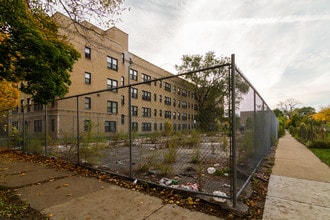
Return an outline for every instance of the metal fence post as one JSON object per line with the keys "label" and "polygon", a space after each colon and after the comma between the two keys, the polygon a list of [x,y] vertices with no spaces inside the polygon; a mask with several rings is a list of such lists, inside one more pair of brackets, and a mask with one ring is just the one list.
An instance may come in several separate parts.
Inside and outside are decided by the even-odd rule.
{"label": "metal fence post", "polygon": [[129,165],[130,163],[129,168],[130,178],[132,178],[132,121],[131,104],[131,85],[129,85],[128,90],[128,106],[129,110],[128,108],[129,124]]}
{"label": "metal fence post", "polygon": [[128,106],[129,124],[129,174],[130,172],[129,177],[132,178],[132,143],[132,120],[131,103],[131,87],[132,89],[130,82],[130,70],[131,66],[133,63],[132,59],[130,58],[128,63],[128,65],[129,63],[127,72],[128,76],[128,86],[129,84],[128,91]]}
{"label": "metal fence post", "polygon": [[80,136],[79,121],[79,96],[76,97],[77,111],[77,161],[79,165],[80,162]]}
{"label": "metal fence post", "polygon": [[236,104],[236,96],[235,91],[236,87],[235,82],[235,70],[236,72],[235,63],[235,54],[232,54],[231,57],[231,95],[232,93],[231,100],[231,109],[232,107],[231,122],[232,126],[231,130],[232,146],[232,169],[231,167],[232,173],[232,181],[233,203],[233,207],[236,208],[237,199],[236,196],[237,175],[236,170],[236,115],[235,111],[236,107],[235,102]]}
{"label": "metal fence post", "polygon": [[22,119],[23,117],[22,121],[23,120],[22,124],[23,134],[23,144],[22,148],[23,152],[25,152],[26,142],[26,133],[25,129],[26,131],[25,120],[25,110],[23,106],[23,115]]}
{"label": "metal fence post", "polygon": [[7,113],[7,133],[6,131],[7,135],[7,147],[9,150],[10,146],[10,133],[9,128],[10,130],[9,122],[10,116],[9,118],[10,110],[8,110]]}
{"label": "metal fence post", "polygon": [[[47,122],[48,117],[47,116],[48,112],[47,114],[47,104],[45,104],[45,128],[44,126],[45,130],[45,140],[44,153],[46,157],[48,153],[47,151],[47,147],[48,143],[47,136],[48,135],[47,128],[48,123]],[[24,119],[23,122],[24,124]]]}

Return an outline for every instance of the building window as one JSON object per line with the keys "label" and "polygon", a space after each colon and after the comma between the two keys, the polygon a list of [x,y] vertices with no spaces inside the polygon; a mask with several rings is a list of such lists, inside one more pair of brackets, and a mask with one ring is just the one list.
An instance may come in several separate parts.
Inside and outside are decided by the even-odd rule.
{"label": "building window", "polygon": [[171,105],[171,98],[169,97],[165,97],[165,102],[164,100],[165,105]]}
{"label": "building window", "polygon": [[166,82],[165,83],[165,91],[171,92],[171,84],[170,84]]}
{"label": "building window", "polygon": [[142,131],[151,131],[151,123],[142,123]]}
{"label": "building window", "polygon": [[142,74],[142,82],[145,82],[150,85],[151,84],[150,80],[151,82],[151,76],[150,76],[146,74]]}
{"label": "building window", "polygon": [[178,108],[181,108],[181,102],[182,101],[178,100]]}
{"label": "building window", "polygon": [[182,91],[182,96],[187,97],[187,90],[183,89],[182,89],[181,93]]}
{"label": "building window", "polygon": [[[12,128],[18,130],[18,123],[19,122],[16,121],[12,122]],[[26,129],[26,128],[25,127],[25,129]]]}
{"label": "building window", "polygon": [[51,132],[55,132],[55,119],[51,119],[51,125],[50,126]]}
{"label": "building window", "polygon": [[91,84],[91,73],[87,72],[85,72],[85,84]]}
{"label": "building window", "polygon": [[124,63],[125,61],[125,53],[121,53],[121,62]]}
{"label": "building window", "polygon": [[138,79],[138,72],[136,70],[132,69],[130,69],[129,72],[130,79],[137,81]]}
{"label": "building window", "polygon": [[178,120],[182,120],[181,119],[180,116],[181,118],[179,111],[177,114]]}
{"label": "building window", "polygon": [[34,132],[42,132],[42,120],[34,120]]}
{"label": "building window", "polygon": [[159,116],[162,117],[162,110],[159,110]]}
{"label": "building window", "polygon": [[138,116],[138,107],[136,106],[131,106],[131,115],[134,116]]}
{"label": "building window", "polygon": [[157,109],[154,109],[154,117],[157,117]]}
{"label": "building window", "polygon": [[43,104],[34,103],[34,111],[39,111],[43,110]]}
{"label": "building window", "polygon": [[89,97],[85,97],[85,109],[91,109],[91,98]]}
{"label": "building window", "polygon": [[196,104],[194,104],[194,110],[197,111],[198,109],[198,105]]}
{"label": "building window", "polygon": [[85,47],[85,58],[90,59],[91,59],[91,48],[87,47]]}
{"label": "building window", "polygon": [[91,131],[91,129],[92,125],[91,120],[84,120],[84,131],[89,132],[87,131]]}
{"label": "building window", "polygon": [[138,123],[136,122],[132,122],[132,130],[137,131],[138,131]]}
{"label": "building window", "polygon": [[157,94],[155,92],[154,96],[154,100],[156,103],[157,99]]}
{"label": "building window", "polygon": [[138,92],[137,88],[131,88],[131,97],[137,99],[138,97]]}
{"label": "building window", "polygon": [[124,105],[125,103],[125,96],[123,95],[121,95],[121,105]]}
{"label": "building window", "polygon": [[117,88],[118,86],[118,82],[119,81],[115,80],[108,78],[107,81],[107,88],[109,89],[113,89],[113,90],[110,91],[117,92],[118,92],[118,89],[114,89],[113,88]]}
{"label": "building window", "polygon": [[31,112],[31,98],[28,98],[27,101],[27,112]]}
{"label": "building window", "polygon": [[107,112],[113,114],[117,114],[118,112],[118,102],[111,101],[107,101]]}
{"label": "building window", "polygon": [[157,128],[157,123],[154,123],[154,129],[156,132]]}
{"label": "building window", "polygon": [[173,90],[172,90],[175,95],[176,92],[176,86],[173,86]]}
{"label": "building window", "polygon": [[21,111],[23,114],[24,110],[24,100],[23,98],[20,102]]}
{"label": "building window", "polygon": [[125,115],[123,113],[121,116],[121,124],[125,124]]}
{"label": "building window", "polygon": [[142,100],[149,101],[151,101],[151,92],[146,91],[142,91]]}
{"label": "building window", "polygon": [[187,114],[186,113],[182,113],[182,120],[186,121],[187,119]]}
{"label": "building window", "polygon": [[117,71],[118,69],[118,60],[112,57],[108,56],[107,57],[107,67],[110,69]]}
{"label": "building window", "polygon": [[159,81],[159,85],[161,89],[162,87],[162,81]]}
{"label": "building window", "polygon": [[176,99],[173,99],[173,105],[175,108],[176,104]]}
{"label": "building window", "polygon": [[180,89],[179,87],[177,90],[178,91],[177,94],[180,95],[181,94]]}
{"label": "building window", "polygon": [[159,95],[159,102],[162,102],[162,95]]}
{"label": "building window", "polygon": [[170,119],[171,119],[171,111],[165,111],[165,118]]}
{"label": "building window", "polygon": [[173,118],[175,121],[176,117],[176,112],[173,112]]}
{"label": "building window", "polygon": [[125,77],[121,76],[121,86],[124,86],[125,84]]}
{"label": "building window", "polygon": [[162,123],[159,123],[159,128],[161,132],[162,130]]}
{"label": "building window", "polygon": [[105,121],[105,132],[116,132],[116,121]]}
{"label": "building window", "polygon": [[151,108],[149,108],[143,107],[142,110],[142,117],[151,117]]}
{"label": "building window", "polygon": [[181,107],[185,109],[187,109],[187,102],[183,101],[181,103]]}

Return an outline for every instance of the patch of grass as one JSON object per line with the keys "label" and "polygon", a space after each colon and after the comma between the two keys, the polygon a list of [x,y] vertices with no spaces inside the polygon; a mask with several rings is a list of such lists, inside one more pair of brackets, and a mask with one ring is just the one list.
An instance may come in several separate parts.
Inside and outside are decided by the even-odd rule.
{"label": "patch of grass", "polygon": [[319,159],[330,167],[330,149],[324,148],[310,148],[310,149]]}

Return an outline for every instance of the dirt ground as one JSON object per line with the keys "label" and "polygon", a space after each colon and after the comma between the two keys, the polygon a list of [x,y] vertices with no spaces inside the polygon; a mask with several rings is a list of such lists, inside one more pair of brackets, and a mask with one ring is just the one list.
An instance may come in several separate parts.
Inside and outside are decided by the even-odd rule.
{"label": "dirt ground", "polygon": [[[24,154],[12,151],[1,151],[1,154],[7,154],[6,156],[19,161],[22,160],[35,162],[37,166],[48,166],[55,167],[62,170],[73,171],[78,174],[81,175],[93,177],[119,186],[136,190],[143,193],[162,199],[164,204],[176,204],[184,208],[204,213],[226,219],[262,219],[263,212],[267,191],[268,182],[274,162],[274,151],[272,151],[264,161],[252,179],[251,184],[252,189],[249,197],[239,199],[241,202],[247,205],[248,209],[246,213],[237,212],[199,198],[194,196],[193,194],[181,193],[170,189],[166,189],[159,187],[152,186],[148,184],[143,184],[133,185],[131,180],[105,174],[100,174],[100,172],[83,167],[64,161],[33,155]],[[20,211],[29,212],[31,217],[27,219],[47,219],[47,216],[42,216],[37,210],[29,209],[23,207]],[[6,189],[5,191],[14,195],[15,195],[15,189]],[[18,199],[14,199],[10,200],[14,205],[19,203],[19,196]],[[19,208],[14,212],[19,213]],[[11,219],[15,219],[12,214]],[[15,196],[11,198],[16,198]]]}

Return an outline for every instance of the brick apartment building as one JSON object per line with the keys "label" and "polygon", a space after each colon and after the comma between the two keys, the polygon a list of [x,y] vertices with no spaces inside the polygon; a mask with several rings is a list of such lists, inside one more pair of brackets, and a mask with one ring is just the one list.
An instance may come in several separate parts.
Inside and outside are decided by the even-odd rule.
{"label": "brick apartment building", "polygon": [[[10,120],[11,124],[21,130],[24,122],[25,130],[30,134],[40,134],[46,132],[58,137],[66,135],[75,136],[78,126],[80,131],[86,131],[90,129],[94,132],[109,134],[120,131],[129,132],[129,111],[131,111],[132,128],[139,133],[158,131],[163,130],[165,121],[170,120],[175,130],[192,129],[195,125],[194,118],[197,113],[191,84],[179,77],[171,78],[172,74],[129,52],[128,34],[115,27],[109,29],[105,31],[87,22],[74,25],[70,19],[58,12],[53,16],[60,26],[59,33],[68,37],[69,42],[81,53],[81,58],[74,64],[69,91],[65,99],[55,101],[47,106],[40,105],[32,102],[30,97],[22,93],[20,101],[21,106],[25,106],[24,111],[24,120],[22,118],[24,108],[19,108],[11,114]],[[131,109],[128,105],[131,100]]]}

